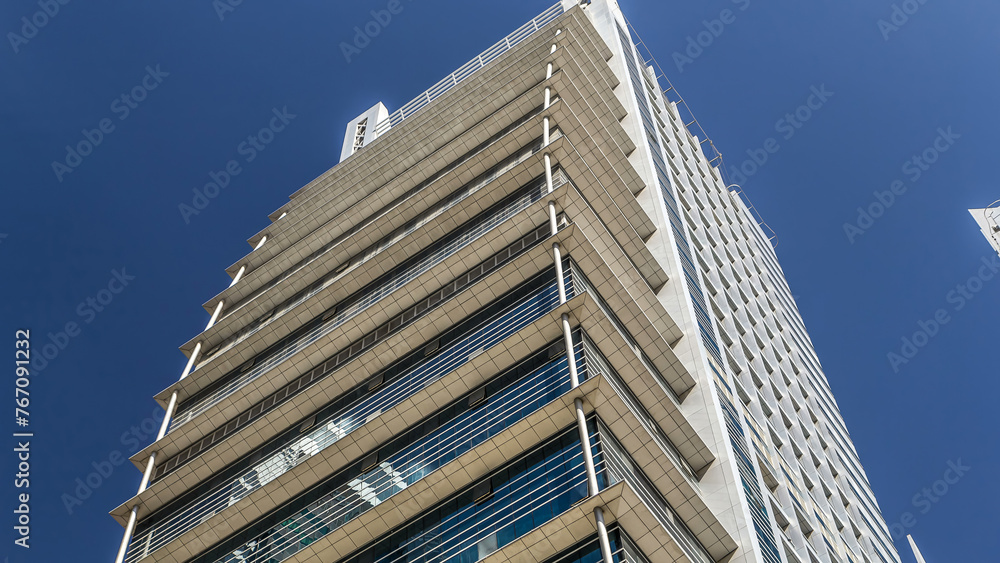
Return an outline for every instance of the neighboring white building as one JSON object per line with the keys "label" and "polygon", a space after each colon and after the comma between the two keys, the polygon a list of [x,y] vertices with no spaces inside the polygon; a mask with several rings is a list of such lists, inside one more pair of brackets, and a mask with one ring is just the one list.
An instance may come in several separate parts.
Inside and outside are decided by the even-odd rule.
{"label": "neighboring white building", "polygon": [[773,249],[748,202],[725,179],[720,160],[683,105],[638,54],[626,21],[615,0],[558,3],[392,114],[380,103],[347,125],[341,163],[292,195],[250,242],[254,250],[229,268],[233,284],[203,305],[212,315],[207,329],[181,348],[190,360],[179,381],[155,395],[167,412],[158,440],[130,458],[143,475],[137,495],[111,512],[126,529],[118,561],[363,563],[473,561],[597,562],[898,563],[899,558]]}
{"label": "neighboring white building", "polygon": [[907,535],[907,539],[912,550],[917,563],[926,563],[926,562],[911,535]]}
{"label": "neighboring white building", "polygon": [[981,229],[983,234],[996,251],[1000,254],[1000,199],[987,208],[981,209],[970,209],[969,211]]}

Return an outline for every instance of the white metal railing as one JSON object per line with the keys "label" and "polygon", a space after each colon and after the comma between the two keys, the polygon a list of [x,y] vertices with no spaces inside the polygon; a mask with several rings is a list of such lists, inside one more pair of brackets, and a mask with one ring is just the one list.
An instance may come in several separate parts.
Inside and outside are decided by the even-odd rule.
{"label": "white metal railing", "polygon": [[539,199],[540,193],[535,189],[531,189],[504,207],[467,229],[454,239],[410,267],[399,272],[387,281],[365,293],[363,297],[345,308],[326,322],[315,327],[274,354],[259,361],[251,368],[213,392],[190,405],[186,405],[175,417],[170,427],[172,432],[232,394],[241,389],[290,357],[325,336],[381,299],[432,268],[524,209]]}
{"label": "white metal railing", "polygon": [[991,229],[993,233],[989,233],[997,244],[1000,244],[997,233],[1000,233],[1000,200],[997,200],[983,210],[987,224]]}
{"label": "white metal railing", "polygon": [[[609,531],[609,535],[616,538],[613,542],[617,547],[612,547],[612,561],[619,563],[649,563],[648,559],[629,537],[627,536],[621,528],[614,528]],[[573,553],[559,556],[557,560],[549,560],[548,563],[574,563],[581,561],[580,554],[581,550]],[[599,551],[599,540],[595,539],[585,548],[594,552]]]}
{"label": "white metal railing", "polygon": [[[198,365],[199,370],[206,365],[221,353],[228,350],[265,327],[276,322],[285,314],[334,283],[350,275],[354,270],[457,205],[538,152],[542,147],[538,142],[524,148],[457,191],[451,194],[401,227],[392,232],[362,252],[349,258],[322,281],[284,301],[260,317],[265,320],[252,322],[205,355]],[[290,270],[287,277],[307,266],[311,261]],[[245,300],[240,306],[241,307],[254,301]]]}
{"label": "white metal railing", "polygon": [[682,519],[649,481],[641,469],[637,467],[631,457],[602,422],[598,421],[598,431],[591,433],[591,443],[598,444],[601,452],[605,457],[603,461],[609,475],[609,486],[621,481],[627,482],[660,524],[667,530],[690,561],[698,563],[713,563],[714,559],[690,530]]}
{"label": "white metal railing", "polygon": [[[485,514],[475,511],[459,513],[428,529],[424,533],[401,544],[395,553],[379,559],[378,563],[406,563],[407,551],[421,544],[433,546],[433,551],[423,559],[429,563],[440,563],[446,561],[458,560],[461,551],[478,544],[476,536],[460,537],[459,530],[475,528],[482,520],[493,529],[500,530],[513,525],[519,519],[529,515],[534,510],[571,490],[586,487],[582,449],[564,458],[563,463],[558,463],[542,472],[537,471],[524,474],[510,484],[508,488],[494,497],[497,505],[509,504],[507,509]],[[508,499],[516,499],[521,502],[503,502]]]}
{"label": "white metal railing", "polygon": [[[319,258],[332,249],[391,212],[405,205],[425,189],[477,155],[482,154],[506,137],[511,131],[539,113],[537,110],[529,113],[484,144],[457,159],[399,197],[369,216],[291,267],[287,269],[245,296],[228,305],[219,319],[223,320],[246,305]],[[358,202],[323,226],[328,227],[349,211],[361,207]],[[274,257],[265,264],[277,263],[278,257]]]}
{"label": "white metal railing", "polygon": [[[312,542],[323,537],[425,477],[417,467],[412,475],[400,473],[388,462],[383,462],[374,468],[311,504],[303,512],[247,542],[239,548],[216,559],[211,563],[228,563],[234,561],[258,561],[279,562],[288,559]],[[550,467],[540,466],[545,470],[522,474],[503,491],[496,494],[496,498],[514,497],[522,501],[512,508],[498,513],[483,513],[479,510],[466,510],[452,515],[418,535],[405,541],[391,553],[380,559],[380,563],[400,563],[406,560],[407,552],[422,545],[431,546],[435,553],[425,553],[424,561],[435,563],[448,560],[477,542],[476,535],[461,536],[459,530],[474,529],[477,521],[487,520],[490,526],[499,530],[576,487],[583,478],[582,449]]]}
{"label": "white metal railing", "polygon": [[[377,478],[367,480],[372,505],[377,505],[386,496],[415,482],[426,474],[428,468],[443,465],[448,456],[468,442],[475,442],[487,427],[494,430],[499,422],[511,423],[553,397],[569,378],[569,369],[566,365],[553,368],[541,366],[531,375],[510,384],[489,400],[494,407],[489,411],[472,409],[448,423],[436,440],[422,447],[418,447],[419,441],[381,463]],[[136,561],[227,508],[343,438],[367,420],[365,413],[347,412],[326,422],[289,446],[275,452],[233,479],[227,480],[211,491],[192,500],[173,517],[134,537],[128,562]],[[341,497],[337,503],[338,517],[360,507],[358,503],[346,503]],[[324,526],[332,521],[323,521]]]}
{"label": "white metal railing", "polygon": [[585,352],[585,361],[591,377],[600,374],[604,374],[606,379],[622,400],[643,426],[650,434],[654,441],[680,470],[688,477],[688,482],[693,488],[698,489],[699,485],[697,478],[693,469],[658,425],[650,416],[639,400],[617,374],[606,362],[590,338],[585,334],[583,341],[583,348]]}
{"label": "white metal railing", "polygon": [[421,109],[470,76],[551,22],[564,13],[563,3],[559,2],[500,41],[406,104],[376,125],[375,132],[378,137],[407,118],[413,116]]}

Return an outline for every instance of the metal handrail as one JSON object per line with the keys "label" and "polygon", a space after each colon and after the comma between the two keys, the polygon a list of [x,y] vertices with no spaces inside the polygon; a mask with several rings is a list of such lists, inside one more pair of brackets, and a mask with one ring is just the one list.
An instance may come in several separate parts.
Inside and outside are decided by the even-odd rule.
{"label": "metal handrail", "polygon": [[[309,444],[296,442],[276,452],[238,477],[227,481],[211,491],[190,502],[188,507],[179,510],[176,517],[134,538],[132,544],[133,549],[151,540],[145,551],[135,551],[127,561],[138,561],[147,553],[159,548],[250,494],[345,437],[363,424],[358,424],[372,414],[380,412],[392,404],[385,404],[371,413],[342,412],[340,417],[332,419],[319,426],[317,430],[303,436]],[[497,400],[517,390],[501,410],[493,414],[492,424],[516,415],[536,400],[551,392],[569,379],[568,364],[526,387],[527,379],[509,385],[492,400]],[[472,419],[455,422],[461,431],[436,444],[439,451],[398,475],[404,481],[408,481],[427,465],[439,461],[466,439],[482,431],[481,427],[475,426]],[[383,467],[390,467],[396,458],[409,452],[412,446],[379,464]],[[333,432],[321,432],[332,424]],[[263,466],[268,470],[266,476],[259,472]],[[245,489],[237,489],[235,485],[243,485]],[[157,535],[156,539],[148,538],[151,534]],[[374,493],[382,493],[377,486]],[[353,421],[351,415],[360,418]]]}
{"label": "metal handrail", "polygon": [[[574,479],[583,479],[583,468],[582,451],[567,459],[565,463],[566,467],[557,467],[536,475],[526,475],[509,494],[519,494],[534,487],[539,487],[547,481],[564,483],[567,490],[575,486]],[[304,526],[296,530],[294,536],[282,539],[286,540],[306,537],[326,526],[343,518],[346,505],[331,499],[314,507],[310,512],[312,519]],[[476,514],[461,516],[456,520],[444,522],[403,544],[432,543],[440,544],[441,540],[456,529],[465,526],[470,518],[475,518]],[[279,541],[273,545],[266,545],[263,553],[253,553],[256,557],[264,556],[271,561],[281,561],[293,555],[286,550],[294,544],[283,543]],[[529,502],[502,515],[495,515],[495,524],[497,528],[503,527],[526,514],[533,508]],[[468,547],[460,541],[445,548],[445,552],[439,554],[440,560],[454,555],[454,551]],[[537,499],[533,499],[535,503],[546,501],[561,494],[562,490],[557,489],[547,491]],[[221,559],[215,561],[220,563],[233,554],[228,554]],[[364,485],[365,481],[359,481],[358,485]]]}
{"label": "metal handrail", "polygon": [[989,222],[991,221],[995,231],[1000,231],[1000,213],[996,213],[992,215],[989,214],[989,211],[994,210],[1000,212],[1000,198],[985,208],[984,209],[984,214]]}
{"label": "metal handrail", "polygon": [[[194,404],[185,406],[183,412],[178,412],[170,428],[172,432],[275,367],[302,349],[328,334],[385,296],[395,291],[417,276],[422,274],[498,226],[511,216],[527,207],[535,199],[533,190],[464,231],[465,236],[459,237],[419,262],[397,274],[385,283],[366,293],[366,297],[333,317],[327,322],[316,327],[287,347],[260,361],[246,372]],[[562,174],[559,181],[567,181]]]}
{"label": "metal handrail", "polygon": [[610,430],[599,420],[597,432],[591,433],[591,443],[599,446],[601,453],[605,456],[604,463],[612,483],[624,481],[629,485],[663,528],[667,530],[690,561],[701,563],[711,563],[715,560],[674,509],[648,479]]}
{"label": "metal handrail", "polygon": [[551,7],[504,38],[427,90],[400,108],[378,123],[375,128],[376,137],[382,135],[392,127],[411,117],[424,107],[515,46],[551,22],[564,13],[563,3],[559,2]]}

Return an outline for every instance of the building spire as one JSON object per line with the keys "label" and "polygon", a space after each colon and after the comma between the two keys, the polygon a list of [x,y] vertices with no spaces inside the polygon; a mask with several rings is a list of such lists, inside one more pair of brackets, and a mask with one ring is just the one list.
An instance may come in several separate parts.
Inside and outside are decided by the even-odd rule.
{"label": "building spire", "polygon": [[926,563],[926,562],[916,544],[911,535],[907,535],[907,538],[916,559],[917,563]]}

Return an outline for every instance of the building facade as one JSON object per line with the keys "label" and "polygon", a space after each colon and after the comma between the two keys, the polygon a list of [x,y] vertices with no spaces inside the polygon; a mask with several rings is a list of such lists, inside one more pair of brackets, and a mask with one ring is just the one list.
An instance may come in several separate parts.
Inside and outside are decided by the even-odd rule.
{"label": "building facade", "polygon": [[1000,199],[986,208],[980,209],[970,209],[969,211],[980,228],[984,236],[995,250],[1000,254]]}
{"label": "building facade", "polygon": [[111,512],[125,528],[118,562],[501,562],[896,562],[900,561],[769,240],[745,200],[727,181],[711,143],[692,134],[690,121],[637,51],[627,21],[614,0],[558,3],[392,114],[379,103],[347,126],[341,163],[292,195],[250,242],[254,250],[229,269],[233,284],[204,305],[211,318],[205,330],[181,348],[190,360],[177,382],[155,396],[167,413],[156,441],[131,458],[143,475],[137,495]]}

